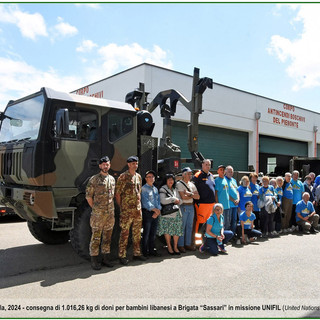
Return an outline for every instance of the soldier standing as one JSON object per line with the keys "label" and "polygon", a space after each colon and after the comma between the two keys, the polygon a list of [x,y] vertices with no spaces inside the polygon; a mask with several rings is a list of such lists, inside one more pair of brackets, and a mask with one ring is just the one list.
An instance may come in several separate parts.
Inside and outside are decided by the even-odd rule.
{"label": "soldier standing", "polygon": [[127,160],[128,170],[121,174],[117,180],[115,197],[118,205],[120,206],[120,224],[121,230],[119,242],[119,259],[121,264],[127,265],[129,261],[126,256],[126,252],[130,228],[132,227],[133,255],[134,260],[146,261],[145,257],[141,255],[140,245],[142,221],[141,204],[141,198],[142,178],[136,171],[138,167],[138,158],[135,156],[130,156]]}
{"label": "soldier standing", "polygon": [[91,259],[91,265],[94,270],[100,270],[101,266],[99,259],[100,244],[101,242],[102,263],[108,267],[113,267],[113,265],[110,261],[110,249],[112,233],[115,219],[114,216],[114,203],[115,179],[108,172],[110,168],[110,159],[106,156],[101,158],[99,162],[100,173],[91,177],[87,185],[86,192],[86,198],[88,203],[92,209],[90,220],[90,225],[92,229],[92,235],[89,248]]}

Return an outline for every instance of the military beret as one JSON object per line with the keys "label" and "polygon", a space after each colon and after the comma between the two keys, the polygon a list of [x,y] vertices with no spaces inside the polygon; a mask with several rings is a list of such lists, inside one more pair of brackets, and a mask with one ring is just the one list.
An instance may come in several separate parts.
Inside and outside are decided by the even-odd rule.
{"label": "military beret", "polygon": [[127,163],[136,162],[138,162],[139,161],[138,157],[134,156],[130,156],[127,160]]}
{"label": "military beret", "polygon": [[108,156],[105,156],[101,158],[99,162],[99,164],[103,163],[104,162],[109,162],[110,160]]}

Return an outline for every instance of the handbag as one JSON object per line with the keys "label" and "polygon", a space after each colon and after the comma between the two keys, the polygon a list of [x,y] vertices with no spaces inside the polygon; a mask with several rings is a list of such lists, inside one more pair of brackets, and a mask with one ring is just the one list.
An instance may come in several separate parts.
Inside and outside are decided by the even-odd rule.
{"label": "handbag", "polygon": [[[162,205],[161,214],[161,216],[166,216],[179,211],[179,207],[178,205],[173,203],[169,203],[169,204]],[[172,197],[172,195],[164,188],[163,188],[168,197]]]}
{"label": "handbag", "polygon": [[171,204],[163,205],[162,204],[161,215],[163,216],[168,215],[172,213],[177,212],[179,210],[179,206],[173,203],[169,203]]}

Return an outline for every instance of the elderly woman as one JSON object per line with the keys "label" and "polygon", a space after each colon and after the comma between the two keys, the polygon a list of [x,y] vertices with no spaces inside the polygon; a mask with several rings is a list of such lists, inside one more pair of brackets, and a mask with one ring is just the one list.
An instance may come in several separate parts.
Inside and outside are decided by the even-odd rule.
{"label": "elderly woman", "polygon": [[238,209],[238,214],[239,214],[244,211],[245,211],[245,204],[247,201],[251,201],[252,197],[252,193],[249,187],[250,182],[248,176],[243,176],[240,181],[240,185],[238,188],[238,190],[240,198]]}
{"label": "elderly woman", "polygon": [[213,208],[213,213],[207,221],[206,226],[205,238],[204,243],[200,246],[199,250],[202,254],[205,251],[207,251],[216,256],[219,252],[221,253],[225,253],[227,252],[224,245],[235,235],[231,230],[224,230],[223,204],[216,203]]}
{"label": "elderly woman", "polygon": [[247,201],[245,205],[245,211],[240,214],[240,219],[239,217],[241,229],[241,241],[243,244],[247,244],[246,243],[245,235],[247,235],[250,242],[252,242],[262,235],[260,231],[254,229],[254,221],[256,218],[255,214],[253,212],[253,204],[251,201]]}
{"label": "elderly woman", "polygon": [[[164,235],[167,246],[168,253],[171,255],[180,255],[178,248],[178,243],[179,237],[183,235],[182,221],[182,217],[179,206],[183,200],[179,199],[177,190],[175,188],[175,179],[173,174],[167,174],[165,177],[165,184],[161,187],[159,191],[160,195],[160,202],[162,206],[162,211],[161,215],[159,219],[158,228],[157,232],[158,236]],[[164,215],[165,206],[170,204],[175,204],[177,208],[174,212]],[[173,237],[173,249],[171,242],[171,237]]]}
{"label": "elderly woman", "polygon": [[262,185],[259,191],[259,199],[263,205],[261,209],[261,230],[263,234],[263,237],[272,236],[278,235],[274,230],[273,222],[274,218],[274,213],[276,210],[276,201],[275,203],[276,197],[275,192],[273,186],[269,184],[269,176],[262,176]]}

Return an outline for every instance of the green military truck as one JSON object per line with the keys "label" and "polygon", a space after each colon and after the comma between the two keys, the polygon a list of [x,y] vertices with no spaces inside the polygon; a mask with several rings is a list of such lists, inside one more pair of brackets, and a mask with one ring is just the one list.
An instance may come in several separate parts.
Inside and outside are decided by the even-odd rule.
{"label": "green military truck", "polygon": [[[147,103],[147,93],[143,91],[144,84],[140,84],[140,90],[135,90],[126,96],[127,103],[77,95],[60,92],[44,87],[38,92],[15,101],[10,101],[4,111],[0,115],[0,204],[13,209],[16,214],[26,220],[31,234],[40,241],[47,244],[62,244],[70,240],[73,247],[81,257],[89,257],[88,249],[91,233],[89,222],[91,210],[85,199],[85,190],[88,179],[99,171],[98,164],[101,157],[107,154],[111,160],[110,172],[116,179],[126,168],[126,159],[132,155],[138,155],[140,160],[139,167],[141,175],[152,168],[160,175],[167,171],[178,173],[181,167],[180,148],[171,142],[170,120],[179,101],[191,112],[190,145],[192,160],[197,166],[202,156],[197,150],[197,119],[202,110],[202,94],[208,86],[212,88],[212,80],[208,78],[199,79],[199,69],[195,68],[192,101],[187,101],[178,91],[170,90],[159,93],[151,103]],[[164,122],[163,136],[158,147],[158,138],[151,137],[154,124],[150,113],[159,105]],[[117,221],[118,215],[116,210],[116,224],[111,246],[116,250],[119,233],[119,227]]]}

